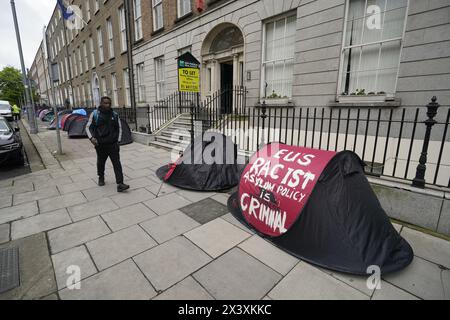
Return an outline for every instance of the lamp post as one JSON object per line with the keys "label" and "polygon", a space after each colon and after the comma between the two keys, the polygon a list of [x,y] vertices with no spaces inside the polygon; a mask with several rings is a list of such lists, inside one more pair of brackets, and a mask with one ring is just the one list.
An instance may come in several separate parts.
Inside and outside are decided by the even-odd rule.
{"label": "lamp post", "polygon": [[25,67],[23,56],[20,34],[18,25],[15,4],[14,0],[10,0],[13,17],[18,47],[21,65],[23,81],[23,84],[25,88],[25,95],[27,108],[29,116],[30,134],[37,134],[38,132],[36,121],[34,105],[32,105],[31,98],[29,91],[30,86],[26,72]]}

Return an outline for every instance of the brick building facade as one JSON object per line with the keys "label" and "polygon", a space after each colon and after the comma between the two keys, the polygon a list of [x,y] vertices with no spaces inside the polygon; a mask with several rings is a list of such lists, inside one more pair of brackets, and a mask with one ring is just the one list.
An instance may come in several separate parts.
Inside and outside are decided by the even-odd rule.
{"label": "brick building facade", "polygon": [[[311,106],[335,107],[340,105],[377,106],[424,106],[432,95],[438,95],[441,105],[450,106],[449,34],[450,26],[448,1],[393,0],[380,1],[345,0],[285,1],[239,0],[130,0],[132,11],[134,81],[137,105],[153,104],[177,90],[176,56],[189,50],[202,62],[201,79],[202,99],[206,98],[226,84],[243,85],[249,90],[247,105],[253,105],[269,97],[269,103],[288,102],[298,107]],[[62,21],[59,8],[56,7],[47,29],[50,56],[60,67],[60,80],[57,84],[59,103],[70,97],[75,106],[92,106],[96,97],[107,94],[114,98],[114,106],[130,106],[129,85],[126,79],[127,55],[124,51],[121,36],[123,30],[119,10],[124,4],[124,0],[73,0],[72,4],[79,7],[87,25],[76,32],[67,30],[68,58],[64,46]],[[104,61],[98,60],[103,46]],[[110,41],[114,51],[114,57],[110,57]],[[97,41],[100,34],[102,42]]]}

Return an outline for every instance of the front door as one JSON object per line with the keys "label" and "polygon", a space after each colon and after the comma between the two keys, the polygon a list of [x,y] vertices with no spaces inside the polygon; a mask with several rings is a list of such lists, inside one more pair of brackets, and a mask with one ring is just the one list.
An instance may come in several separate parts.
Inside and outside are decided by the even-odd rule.
{"label": "front door", "polygon": [[233,62],[220,63],[221,69],[221,114],[228,114],[232,113],[233,101]]}

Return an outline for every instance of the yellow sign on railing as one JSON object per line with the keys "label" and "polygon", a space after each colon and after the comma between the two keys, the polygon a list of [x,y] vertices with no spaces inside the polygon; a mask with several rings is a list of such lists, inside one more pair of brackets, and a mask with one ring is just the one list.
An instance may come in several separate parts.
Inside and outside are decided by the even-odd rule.
{"label": "yellow sign on railing", "polygon": [[178,57],[178,67],[179,89],[180,92],[191,92],[196,93],[200,92],[200,62],[190,53],[188,52]]}
{"label": "yellow sign on railing", "polygon": [[184,92],[200,92],[200,74],[199,69],[185,68],[180,68],[179,71],[179,91]]}

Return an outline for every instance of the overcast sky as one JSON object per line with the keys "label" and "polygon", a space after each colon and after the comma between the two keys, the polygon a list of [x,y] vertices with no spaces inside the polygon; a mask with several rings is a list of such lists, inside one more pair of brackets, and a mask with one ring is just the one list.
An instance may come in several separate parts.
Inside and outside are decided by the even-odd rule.
{"label": "overcast sky", "polygon": [[[15,0],[17,14],[26,68],[30,68],[33,62],[34,58],[43,36],[43,28],[49,21],[56,4],[57,0]],[[8,65],[10,65],[20,69],[20,62],[11,9],[10,0],[0,0],[0,69]]]}

